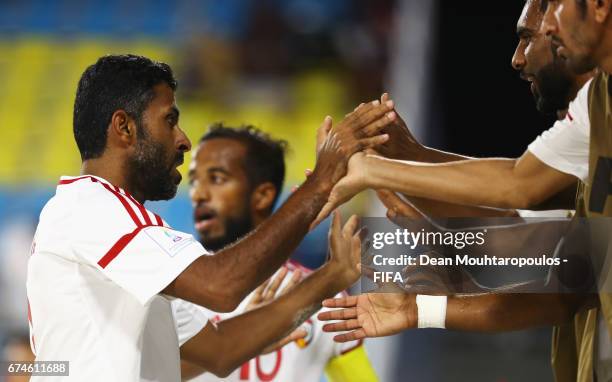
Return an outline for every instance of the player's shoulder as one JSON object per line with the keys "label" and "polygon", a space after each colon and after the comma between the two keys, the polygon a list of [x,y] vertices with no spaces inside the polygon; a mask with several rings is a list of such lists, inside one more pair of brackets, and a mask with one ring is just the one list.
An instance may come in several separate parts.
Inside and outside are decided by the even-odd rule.
{"label": "player's shoulder", "polygon": [[61,201],[60,204],[70,206],[73,212],[74,218],[81,221],[89,227],[96,226],[115,227],[122,231],[132,228],[150,225],[163,225],[161,218],[145,209],[134,197],[122,189],[99,177],[88,175],[77,177],[62,177],[59,182],[55,198]]}

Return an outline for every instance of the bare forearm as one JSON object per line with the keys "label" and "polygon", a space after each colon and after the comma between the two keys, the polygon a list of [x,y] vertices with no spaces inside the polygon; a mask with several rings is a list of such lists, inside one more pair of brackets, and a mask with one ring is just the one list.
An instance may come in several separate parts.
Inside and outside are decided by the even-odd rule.
{"label": "bare forearm", "polygon": [[226,375],[246,361],[259,354],[267,346],[282,338],[298,326],[320,308],[321,301],[338,293],[341,287],[330,281],[335,279],[326,266],[312,274],[289,292],[269,304],[227,320],[221,321],[217,326],[214,333],[200,339],[195,338],[187,342],[181,350],[182,358],[195,363],[220,376]]}
{"label": "bare forearm", "polygon": [[406,160],[416,160],[422,162],[439,163],[443,163],[473,159],[473,157],[466,156],[459,154],[448,152],[443,151],[428,147],[424,147],[420,152],[419,158],[406,158]]}
{"label": "bare forearm", "polygon": [[448,299],[446,322],[447,329],[477,332],[503,332],[563,324],[569,322],[577,311],[593,306],[593,298],[589,295],[561,294],[536,294],[524,293],[522,294],[487,294],[475,296],[453,296]]}
{"label": "bare forearm", "polygon": [[424,198],[414,197],[404,195],[417,209],[427,216],[434,219],[439,218],[468,217],[515,217],[519,214],[513,209],[501,209],[485,207],[460,205],[458,204],[443,202]]}
{"label": "bare forearm", "polygon": [[530,184],[529,178],[519,177],[514,171],[516,161],[512,159],[479,159],[433,165],[424,163],[393,161],[381,157],[369,156],[367,160],[367,169],[366,180],[369,187],[378,189],[385,188],[413,196],[466,205],[481,205],[499,208],[525,208],[539,199],[545,199],[548,195],[538,195],[526,186]]}
{"label": "bare forearm", "polygon": [[273,274],[286,260],[308,231],[309,225],[314,219],[326,200],[327,194],[318,188],[318,184],[308,180],[299,190],[292,195],[276,213],[245,238],[212,256],[203,256],[194,262],[181,277],[177,278],[173,286],[174,290],[170,294],[217,311],[231,311],[254,289]]}

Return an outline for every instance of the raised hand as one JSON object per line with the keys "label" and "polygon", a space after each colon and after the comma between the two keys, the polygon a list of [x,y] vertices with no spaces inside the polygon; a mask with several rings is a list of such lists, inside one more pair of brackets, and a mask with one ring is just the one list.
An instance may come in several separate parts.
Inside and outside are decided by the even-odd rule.
{"label": "raised hand", "polygon": [[[298,269],[294,271],[288,283],[281,289],[279,289],[288,273],[287,267],[282,267],[275,277],[267,280],[259,287],[255,290],[244,311],[247,312],[257,308],[273,300],[278,296],[288,292],[302,279],[302,271]],[[306,337],[307,332],[303,327],[298,327],[287,336],[263,349],[262,354],[267,354],[275,351],[290,343]]]}
{"label": "raised hand", "polygon": [[291,278],[287,284],[279,291],[279,289],[288,273],[288,269],[286,267],[282,267],[274,277],[267,280],[253,292],[252,296],[247,304],[245,308],[245,312],[252,310],[266,303],[271,301],[279,295],[287,292],[297,284],[301,280],[302,274],[301,270],[297,269],[293,272]]}
{"label": "raised hand", "polygon": [[327,201],[310,227],[311,231],[315,227],[338,207],[347,202],[354,196],[362,191],[366,188],[366,181],[367,175],[364,171],[364,162],[366,157],[364,153],[359,152],[353,155],[349,161],[347,174],[341,180],[336,183],[329,196]]}
{"label": "raised hand", "polygon": [[[377,151],[382,155],[391,159],[406,160],[419,160],[421,153],[426,149],[423,145],[419,143],[397,111],[395,109],[395,116],[394,121],[383,129],[383,132],[389,135],[389,140],[383,144],[377,147]],[[384,93],[381,98],[381,102],[386,102],[389,98],[389,93]]]}
{"label": "raised hand", "polygon": [[340,123],[332,127],[332,118],[327,116],[317,132],[317,163],[312,176],[314,180],[321,180],[332,186],[345,175],[348,162],[353,154],[366,149],[376,147],[386,142],[389,138],[387,134],[381,134],[380,131],[394,120],[396,115],[392,110],[394,105],[390,100],[383,103],[376,101],[361,106],[346,116]]}
{"label": "raised hand", "polygon": [[425,219],[424,215],[409,203],[405,201],[395,193],[391,191],[382,189],[384,190],[377,190],[377,195],[379,199],[387,209],[387,217],[397,225],[401,226],[402,219]]}
{"label": "raised hand", "polygon": [[349,287],[359,279],[361,272],[361,242],[358,217],[354,215],[349,218],[344,226],[342,226],[340,212],[335,212],[329,232],[329,249],[330,257],[328,261],[325,265],[332,270],[331,274],[334,279],[335,289],[339,292]]}
{"label": "raised hand", "polygon": [[368,337],[380,337],[392,335],[417,326],[417,309],[415,295],[400,293],[369,293],[360,295],[324,300],[323,306],[329,308],[342,308],[337,310],[326,311],[318,314],[318,318],[323,321],[341,321],[324,325],[323,330],[327,332],[348,332],[334,336],[335,342],[345,342],[362,339]]}

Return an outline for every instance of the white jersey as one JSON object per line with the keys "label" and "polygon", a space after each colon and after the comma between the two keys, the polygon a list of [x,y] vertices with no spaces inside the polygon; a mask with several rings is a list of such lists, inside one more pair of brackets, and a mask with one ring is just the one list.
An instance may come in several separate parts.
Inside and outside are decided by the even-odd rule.
{"label": "white jersey", "polygon": [[[259,356],[247,362],[227,377],[222,379],[216,377],[210,373],[205,373],[200,376],[190,380],[190,382],[247,381],[311,382],[320,380],[326,365],[334,358],[350,351],[361,345],[363,341],[355,341],[341,344],[333,341],[334,333],[323,332],[322,327],[324,323],[317,319],[315,315],[301,325],[308,333],[307,338],[289,344],[271,353]],[[199,307],[196,316],[204,317],[198,321],[202,321],[207,318],[214,322],[230,318],[244,312],[246,306],[252,295],[249,295],[234,312],[225,314],[218,313]],[[190,323],[187,319],[176,320],[184,323],[177,329],[181,344],[197,334],[201,329],[193,322],[199,319],[195,318]],[[172,302],[174,313],[176,317],[186,317],[186,311],[192,310],[192,305],[183,305],[184,301],[176,299]],[[281,289],[291,278],[292,272],[297,268],[301,269],[303,273],[311,273],[311,271],[294,262],[290,261],[285,265],[289,268],[289,272],[282,284]]]}
{"label": "white jersey", "polygon": [[588,93],[591,82],[589,80],[578,93],[576,99],[570,103],[566,118],[555,123],[553,127],[543,133],[528,147],[529,151],[545,164],[559,171],[572,175],[585,182],[588,180],[590,129]]}
{"label": "white jersey", "polygon": [[32,347],[38,361],[69,361],[69,377],[33,377],[31,381],[104,381],[180,381],[179,344],[169,298],[159,293],[197,258],[207,251],[190,235],[170,229],[160,217],[147,210],[128,193],[93,175],[74,178],[62,177],[55,194],[41,212],[28,266],[27,291],[29,303]]}

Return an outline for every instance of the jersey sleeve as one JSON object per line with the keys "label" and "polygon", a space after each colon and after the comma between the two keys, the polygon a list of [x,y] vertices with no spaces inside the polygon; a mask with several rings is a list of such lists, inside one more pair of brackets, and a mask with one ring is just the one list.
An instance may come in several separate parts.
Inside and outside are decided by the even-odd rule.
{"label": "jersey sleeve", "polygon": [[173,315],[175,320],[177,330],[177,334],[179,342],[179,346],[181,346],[199,333],[206,325],[209,319],[205,310],[197,305],[191,303],[180,299],[175,299],[171,302]]}
{"label": "jersey sleeve", "polygon": [[589,147],[590,133],[590,123],[588,111],[588,93],[591,82],[589,80],[579,92],[575,100],[571,102],[566,118],[555,123],[553,127],[541,134],[533,143],[529,145],[528,150],[541,161],[550,167],[562,172],[575,176],[585,182],[588,178]]}
{"label": "jersey sleeve", "polygon": [[163,222],[148,224],[138,216],[138,209],[128,210],[133,204],[118,203],[113,194],[95,198],[98,203],[93,206],[89,203],[80,203],[78,217],[73,223],[71,238],[71,246],[75,260],[95,267],[112,281],[131,294],[143,305],[149,302],[152,297],[158,294],[194,261],[207,252],[192,235],[163,226]]}

